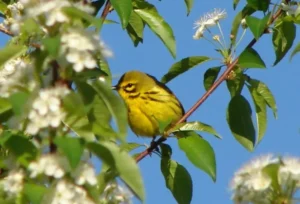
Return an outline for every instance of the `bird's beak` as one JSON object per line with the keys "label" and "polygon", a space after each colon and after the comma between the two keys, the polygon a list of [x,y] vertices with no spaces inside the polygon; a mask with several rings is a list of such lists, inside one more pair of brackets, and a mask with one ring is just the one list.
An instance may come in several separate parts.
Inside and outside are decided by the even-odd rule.
{"label": "bird's beak", "polygon": [[112,85],[112,90],[117,90],[117,85],[113,86]]}

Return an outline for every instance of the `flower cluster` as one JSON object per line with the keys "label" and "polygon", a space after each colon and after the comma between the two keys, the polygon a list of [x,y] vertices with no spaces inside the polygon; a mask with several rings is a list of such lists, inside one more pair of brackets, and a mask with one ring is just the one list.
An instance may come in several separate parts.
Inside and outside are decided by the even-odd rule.
{"label": "flower cluster", "polygon": [[131,199],[133,196],[131,192],[126,188],[121,186],[114,182],[108,184],[105,189],[102,196],[101,197],[101,201],[104,203],[108,203],[125,204],[132,204]]}
{"label": "flower cluster", "polygon": [[22,16],[22,15],[24,8],[23,4],[19,2],[18,2],[7,6],[7,17],[0,25],[2,27],[6,29],[11,30],[11,32],[15,34],[19,33],[20,27],[19,21],[21,20]]}
{"label": "flower cluster", "polygon": [[29,124],[27,125],[26,132],[33,135],[37,134],[40,129],[48,127],[52,127],[57,128],[61,124],[61,120],[66,116],[61,107],[61,99],[70,92],[65,86],[57,86],[52,88],[41,90],[38,97],[33,101],[32,108],[28,116],[29,120]]}
{"label": "flower cluster", "polygon": [[197,28],[197,29],[193,37],[195,39],[199,39],[202,37],[203,37],[205,30],[209,27],[211,27],[217,25],[220,20],[224,19],[227,15],[226,10],[216,9],[212,12],[211,13],[207,13],[202,17],[193,24],[195,24],[195,28]]}
{"label": "flower cluster", "polygon": [[0,93],[1,97],[9,97],[12,93],[16,92],[21,88],[29,88],[29,90],[32,90],[36,85],[36,84],[32,78],[32,66],[20,58],[16,58],[16,59],[9,60],[9,61],[5,63],[2,69],[0,69]]}
{"label": "flower cluster", "polygon": [[66,59],[69,63],[73,64],[73,69],[77,72],[81,72],[85,68],[92,69],[97,66],[96,57],[96,53],[101,53],[107,57],[112,56],[112,52],[105,47],[104,43],[100,40],[99,36],[94,33],[81,29],[75,29],[73,28],[68,30],[68,32],[64,33],[61,38],[62,46],[61,50],[66,57]]}
{"label": "flower cluster", "polygon": [[22,191],[23,187],[23,182],[25,175],[23,171],[21,170],[11,170],[7,176],[1,180],[0,185],[6,193],[10,196],[15,196],[19,194]]}
{"label": "flower cluster", "polygon": [[[279,198],[286,200],[292,200],[293,198],[290,192],[296,192],[296,189],[300,188],[300,158],[290,157],[277,158],[270,154],[263,156],[257,158],[245,165],[235,173],[231,183],[230,187],[233,192],[233,199],[238,203],[255,203],[264,204],[274,203],[273,201]],[[274,177],[268,173],[267,168],[272,168],[271,165],[278,166],[278,174]],[[277,187],[281,189],[276,189],[276,185],[272,185],[272,183],[278,183]]]}
{"label": "flower cluster", "polygon": [[50,204],[95,204],[95,202],[91,200],[88,196],[88,193],[83,188],[76,185],[64,179],[60,180],[56,183],[55,188],[52,192],[44,197],[43,203]]}

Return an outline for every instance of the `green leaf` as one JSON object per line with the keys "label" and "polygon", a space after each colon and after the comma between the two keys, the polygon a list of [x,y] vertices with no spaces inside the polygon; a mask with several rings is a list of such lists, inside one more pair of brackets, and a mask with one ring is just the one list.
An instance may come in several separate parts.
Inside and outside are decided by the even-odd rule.
{"label": "green leaf", "polygon": [[112,83],[112,79],[111,72],[109,66],[109,65],[105,59],[101,59],[99,62],[99,66],[101,70],[102,71],[106,73],[106,76],[101,76],[104,77],[108,85],[111,85]]}
{"label": "green leaf", "polygon": [[183,59],[173,64],[169,70],[168,73],[163,76],[161,80],[162,83],[166,83],[170,81],[176,77],[194,67],[196,67],[195,66],[208,61],[212,59],[206,56],[192,56]]}
{"label": "green leaf", "polygon": [[243,8],[243,10],[238,13],[235,17],[232,24],[231,35],[231,41],[230,48],[235,47],[236,41],[236,39],[238,35],[238,31],[241,24],[242,19],[249,15],[250,15],[255,12],[255,10],[247,5]]}
{"label": "green leaf", "polygon": [[173,57],[175,58],[176,56],[176,47],[175,38],[172,29],[166,21],[162,18],[153,5],[145,1],[134,1],[134,10],[143,20],[149,27],[162,41],[168,49]]}
{"label": "green leaf", "polygon": [[64,123],[73,131],[79,136],[82,137],[88,141],[93,141],[95,138],[94,133],[93,135],[91,124],[89,124],[89,122],[85,109],[83,102],[78,94],[77,94],[73,92],[63,98],[63,106],[67,114],[64,120]]}
{"label": "green leaf", "polygon": [[117,138],[117,135],[113,129],[110,124],[112,117],[104,101],[103,100],[97,93],[92,86],[84,82],[76,82],[76,86],[78,89],[78,91],[81,96],[85,106],[87,113],[88,119],[92,128],[91,128],[94,133],[102,137],[103,138],[110,140],[112,138]]}
{"label": "green leaf", "polygon": [[100,28],[102,24],[102,20],[100,19],[98,19],[79,9],[75,7],[63,7],[61,10],[67,15],[73,18],[78,18],[86,20],[89,24],[93,25],[98,29]]}
{"label": "green leaf", "polygon": [[268,10],[270,2],[270,0],[247,0],[248,5],[253,8],[253,9],[262,11],[266,12]]}
{"label": "green leaf", "polygon": [[83,141],[79,138],[63,137],[56,137],[54,141],[54,142],[63,153],[65,154],[69,161],[70,165],[73,169],[75,169],[79,163],[81,159],[82,154],[84,149],[83,145]]}
{"label": "green leaf", "polygon": [[268,175],[271,179],[272,180],[271,185],[273,187],[274,191],[278,192],[282,189],[281,188],[278,177],[280,176],[278,176],[280,165],[280,163],[272,163],[270,164],[269,164],[265,167],[263,168],[262,172]]}
{"label": "green leaf", "polygon": [[204,123],[202,123],[198,121],[193,121],[195,122],[187,122],[181,123],[177,125],[170,130],[170,132],[185,131],[198,131],[205,132],[211,134],[220,139],[222,139],[222,137],[217,133],[213,127]]}
{"label": "green leaf", "polygon": [[228,106],[227,113],[227,121],[229,125],[230,129],[236,140],[248,150],[251,151],[253,150],[255,143],[255,131],[251,116],[252,113],[250,105],[248,101],[241,95],[235,95],[231,100]]}
{"label": "green leaf", "polygon": [[54,58],[58,56],[61,42],[59,36],[54,36],[56,37],[49,37],[42,39],[42,43],[43,45],[46,49],[50,55],[50,56],[54,57]]}
{"label": "green leaf", "polygon": [[4,144],[4,148],[5,146],[17,159],[20,163],[26,166],[28,165],[28,163],[36,158],[38,152],[36,147],[33,144],[28,138],[21,136],[13,135],[7,139]]}
{"label": "green leaf", "polygon": [[140,147],[144,146],[146,145],[142,145],[137,143],[123,143],[125,144],[121,144],[120,147],[121,150],[129,152],[134,150]]}
{"label": "green leaf", "polygon": [[248,82],[250,83],[252,87],[254,87],[257,91],[257,93],[263,97],[269,108],[270,107],[272,109],[274,117],[277,119],[277,107],[275,99],[272,93],[268,87],[267,86],[267,85],[260,81],[255,79],[250,79]]}
{"label": "green leaf", "polygon": [[113,7],[116,11],[119,17],[122,24],[122,28],[125,29],[128,24],[129,20],[132,10],[132,1],[130,0],[110,0],[111,3]]}
{"label": "green leaf", "polygon": [[263,138],[267,128],[267,114],[266,103],[263,97],[259,94],[258,95],[257,89],[251,86],[247,86],[252,97],[253,101],[255,105],[256,114],[257,128],[258,135],[257,137],[256,144],[258,144],[262,139]]}
{"label": "green leaf", "polygon": [[28,101],[30,95],[28,93],[22,92],[18,92],[13,94],[9,97],[9,100],[12,106],[12,108],[15,114],[19,116],[23,114],[24,114],[25,107]]}
{"label": "green leaf", "polygon": [[271,13],[265,16],[265,17],[261,19],[251,16],[247,16],[245,19],[247,24],[254,36],[256,40],[258,40],[264,32],[264,31],[267,27],[267,24],[269,20]]}
{"label": "green leaf", "polygon": [[7,4],[5,2],[1,1],[0,2],[0,12],[3,14],[5,14],[5,12],[7,9]]}
{"label": "green leaf", "polygon": [[118,138],[123,142],[125,142],[127,131],[128,122],[127,121],[127,110],[124,101],[119,97],[113,93],[113,90],[108,86],[101,82],[97,81],[93,83],[93,87],[101,98],[110,112],[114,119],[118,127]]}
{"label": "green leaf", "polygon": [[143,40],[144,23],[141,17],[134,11],[132,11],[129,21],[129,23],[127,27],[126,26],[126,30],[128,34],[132,40],[134,44],[134,46],[136,46],[141,42],[142,44]]}
{"label": "green leaf", "polygon": [[194,2],[194,0],[184,0],[186,5],[187,11],[187,17],[189,15],[193,6]]}
{"label": "green leaf", "polygon": [[235,10],[240,0],[233,0],[233,6],[234,10]]}
{"label": "green leaf", "polygon": [[246,48],[241,54],[238,61],[238,66],[240,66],[242,68],[266,68],[264,61],[263,61],[258,53],[252,48]]}
{"label": "green leaf", "polygon": [[[7,46],[0,50],[0,67],[2,67],[7,61],[13,58],[17,57],[21,55],[25,52],[27,48],[25,46],[19,45],[7,45]],[[1,70],[3,68],[0,68],[0,69]]]}
{"label": "green leaf", "polygon": [[211,88],[211,87],[217,78],[221,69],[221,66],[217,66],[219,67],[214,67],[207,69],[204,75],[204,78],[203,83],[206,91]]}
{"label": "green leaf", "polygon": [[292,52],[290,58],[290,62],[292,60],[293,56],[299,52],[300,52],[300,43],[298,43]]}
{"label": "green leaf", "polygon": [[188,171],[182,165],[175,161],[170,159],[171,151],[170,147],[164,144],[160,145],[162,151],[161,164],[161,171],[165,179],[166,186],[171,192],[176,200],[178,204],[190,204],[192,198],[193,190],[193,186],[191,177]]}
{"label": "green leaf", "polygon": [[0,114],[2,114],[12,109],[12,106],[8,99],[4,98],[0,98]]}
{"label": "green leaf", "polygon": [[37,185],[33,183],[25,183],[24,186],[24,193],[27,198],[30,202],[30,203],[34,204],[38,204],[42,203],[43,197],[46,193],[48,190],[47,188],[41,185]]}
{"label": "green leaf", "polygon": [[293,22],[285,21],[281,21],[276,25],[275,26],[272,38],[274,49],[275,49],[276,59],[273,65],[274,66],[278,63],[279,63],[289,50],[293,44],[296,34],[296,28]]}
{"label": "green leaf", "polygon": [[134,159],[125,151],[121,151],[117,145],[110,142],[103,141],[100,143],[90,143],[87,145],[89,149],[101,159],[101,160],[112,168],[117,170],[121,179],[129,186],[139,199],[143,200],[145,199],[145,195],[143,183],[141,174],[138,166]]}
{"label": "green leaf", "polygon": [[237,66],[232,74],[233,75],[233,79],[230,79],[226,80],[226,84],[231,96],[232,97],[240,94],[244,86],[245,82],[245,78],[243,74],[242,73],[242,69],[238,67]]}
{"label": "green leaf", "polygon": [[178,144],[180,148],[186,155],[190,162],[200,169],[207,173],[212,179],[214,181],[216,181],[216,163],[214,151],[210,144],[196,133],[194,132],[191,131],[187,132],[180,132],[185,135],[185,137],[178,139]]}

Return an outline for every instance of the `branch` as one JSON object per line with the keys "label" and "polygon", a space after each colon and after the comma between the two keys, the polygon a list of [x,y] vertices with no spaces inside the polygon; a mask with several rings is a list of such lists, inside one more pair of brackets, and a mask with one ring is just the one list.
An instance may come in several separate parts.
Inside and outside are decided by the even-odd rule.
{"label": "branch", "polygon": [[111,4],[109,0],[107,0],[105,6],[101,15],[101,19],[102,19],[104,23],[104,19],[105,20],[107,16],[110,11],[110,8]]}
{"label": "branch", "polygon": [[[185,113],[180,120],[176,122],[174,126],[183,122],[194,112],[198,109],[201,104],[212,94],[221,83],[227,79],[228,74],[233,70],[236,65],[238,61],[238,56],[234,61],[227,65],[227,69],[224,72],[214,83],[210,88],[193,106]],[[154,150],[163,142],[167,139],[163,136],[156,141],[151,143],[150,147],[145,150],[138,155],[135,160],[138,162],[140,161],[148,155]],[[280,8],[272,17],[269,22],[268,25],[269,26],[282,14],[282,10]],[[246,49],[249,48],[253,47],[257,41],[254,37],[246,47]],[[166,137],[170,134],[167,130]],[[169,130],[172,128],[171,126]],[[264,32],[262,35],[265,34]]]}

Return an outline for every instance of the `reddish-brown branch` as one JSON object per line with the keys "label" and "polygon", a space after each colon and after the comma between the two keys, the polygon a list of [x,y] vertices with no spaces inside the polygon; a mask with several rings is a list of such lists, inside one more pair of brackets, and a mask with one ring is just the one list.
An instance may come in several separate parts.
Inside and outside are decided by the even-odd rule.
{"label": "reddish-brown branch", "polygon": [[105,6],[101,15],[101,19],[104,21],[106,18],[110,10],[110,8],[111,4],[109,0],[107,0]]}
{"label": "reddish-brown branch", "polygon": [[[225,81],[229,73],[233,70],[236,65],[238,61],[237,57],[233,62],[227,65],[227,69],[224,72],[214,83],[206,93],[194,104],[176,124],[178,124],[184,122],[195,110],[199,108],[199,107],[216,89],[223,81]],[[154,150],[163,142],[167,139],[165,137],[161,137],[156,141],[151,144],[149,148],[148,148],[137,156],[135,160],[138,162],[148,155]],[[268,25],[270,25],[281,15],[282,11],[278,10],[272,17]],[[250,48],[251,47],[257,42],[256,39],[252,39],[246,48]]]}

